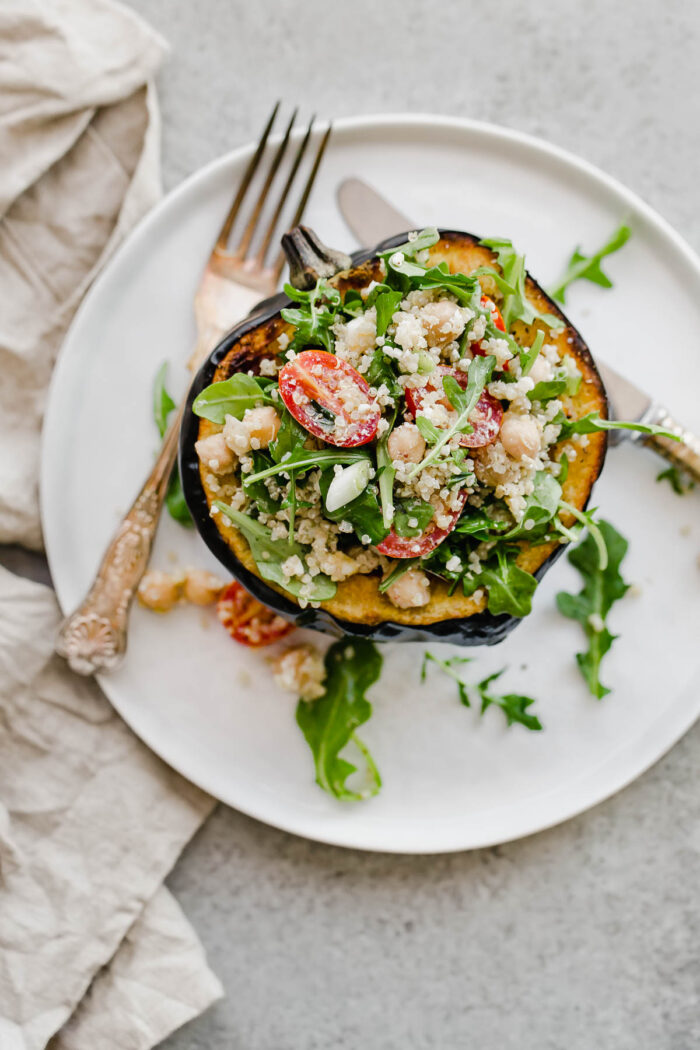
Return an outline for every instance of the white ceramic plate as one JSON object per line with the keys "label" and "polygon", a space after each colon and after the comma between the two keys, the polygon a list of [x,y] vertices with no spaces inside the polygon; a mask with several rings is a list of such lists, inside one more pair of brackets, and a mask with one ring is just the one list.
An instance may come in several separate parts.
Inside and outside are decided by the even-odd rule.
{"label": "white ceramic plate", "polygon": [[[621,636],[605,663],[603,678],[615,691],[601,703],[588,696],[573,657],[582,642],[579,627],[556,614],[555,591],[579,588],[579,579],[564,558],[546,577],[537,594],[534,613],[496,649],[472,650],[475,677],[507,665],[504,687],[534,696],[546,730],[539,734],[506,727],[500,711],[491,708],[483,719],[459,705],[453,684],[436,672],[425,687],[418,683],[423,644],[386,644],[384,673],[372,692],[374,717],[361,732],[384,776],[380,797],[362,805],[338,804],[315,787],[310,755],[294,721],[294,700],[273,685],[264,652],[249,651],[231,642],[211,612],[182,607],[165,618],[134,608],[126,664],[100,682],[114,706],[148,745],[181,773],[230,805],[273,825],[315,839],[364,849],[419,853],[473,848],[516,838],[565,820],[619,790],[652,764],[688,729],[700,711],[697,638],[698,548],[697,500],[682,500],[654,480],[660,461],[629,446],[611,450],[594,501],[631,541],[624,574],[640,591],[615,607],[610,625]],[[338,121],[306,219],[329,245],[355,247],[335,207],[335,186],[348,173],[366,178],[416,221],[512,238],[527,254],[530,269],[545,284],[555,278],[576,243],[596,248],[624,217],[635,230],[627,248],[608,262],[614,291],[581,284],[570,291],[569,311],[595,353],[654,389],[696,432],[700,430],[696,343],[700,324],[700,265],[684,241],[633,194],[589,165],[538,140],[484,124],[430,117],[378,117]],[[151,461],[156,441],[150,410],[152,376],[163,359],[170,359],[172,387],[184,385],[184,363],[194,339],[191,301],[204,260],[250,148],[223,157],[186,181],[146,218],[89,293],[65,342],[54,378],[45,426],[42,483],[43,520],[50,565],[62,607],[70,610],[83,595],[110,535]],[[152,565],[214,565],[202,542],[163,516]]]}

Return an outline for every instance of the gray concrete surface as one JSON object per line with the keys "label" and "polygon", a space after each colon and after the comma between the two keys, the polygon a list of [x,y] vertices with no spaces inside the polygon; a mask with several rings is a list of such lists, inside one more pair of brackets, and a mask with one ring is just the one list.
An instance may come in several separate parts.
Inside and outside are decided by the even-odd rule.
{"label": "gray concrete surface", "polygon": [[[166,1042],[166,1050],[380,1050],[438,1048],[442,1050],[692,1050],[700,1045],[700,922],[697,909],[700,880],[700,727],[696,727],[661,763],[623,794],[565,826],[521,842],[471,854],[425,858],[364,855],[296,840],[221,807],[184,854],[169,882],[197,929],[226,988],[226,999]],[[170,40],[174,52],[159,81],[164,123],[164,176],[169,188],[210,158],[253,137],[276,96],[329,115],[408,109],[470,115],[539,134],[588,158],[635,188],[700,248],[698,68],[700,64],[700,4],[681,0],[593,0],[458,2],[356,0],[346,4],[317,0],[130,0]]]}

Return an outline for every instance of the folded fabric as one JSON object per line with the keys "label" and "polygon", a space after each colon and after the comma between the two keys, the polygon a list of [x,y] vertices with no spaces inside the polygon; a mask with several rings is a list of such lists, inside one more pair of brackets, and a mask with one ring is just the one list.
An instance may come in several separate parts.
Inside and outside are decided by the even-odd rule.
{"label": "folded fabric", "polygon": [[[162,882],[186,842],[210,812],[214,801],[170,770],[133,736],[93,683],[74,677],[51,652],[60,614],[51,590],[0,570],[0,1049],[5,1050],[57,1050],[147,1050],[222,994],[195,935]],[[0,7],[0,433],[0,541],[41,547],[38,505],[39,432],[47,386],[60,341],[86,289],[124,235],[159,197],[158,112],[151,80],[164,54],[165,43],[131,12],[110,0],[5,0]]]}

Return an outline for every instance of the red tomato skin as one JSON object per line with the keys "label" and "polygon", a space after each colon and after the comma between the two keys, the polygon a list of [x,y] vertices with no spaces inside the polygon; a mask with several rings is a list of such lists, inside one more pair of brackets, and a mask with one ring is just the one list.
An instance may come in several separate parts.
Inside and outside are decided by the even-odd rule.
{"label": "red tomato skin", "polygon": [[[503,416],[503,409],[499,402],[484,390],[473,412],[470,421],[474,428],[473,433],[461,435],[460,443],[463,447],[474,448],[483,447],[493,442],[499,433]],[[432,374],[441,383],[444,376],[451,375],[464,390],[468,383],[468,376],[465,372],[445,366],[438,366]],[[415,417],[422,407],[421,389],[406,388],[406,401],[408,409]]]}
{"label": "red tomato skin", "polygon": [[448,528],[437,528],[434,518],[420,537],[404,538],[398,536],[393,529],[383,541],[376,546],[377,551],[387,556],[399,559],[421,557],[433,550],[447,537],[457,524],[469,494],[464,489],[460,493],[460,504],[457,510],[450,511],[451,519]]}
{"label": "red tomato skin", "polygon": [[[298,423],[314,436],[335,447],[354,447],[368,443],[375,437],[381,416],[381,409],[371,397],[369,384],[349,363],[326,351],[309,350],[303,351],[281,369],[279,376],[279,391],[286,408]],[[360,390],[371,409],[361,421],[349,420],[337,388],[343,379],[351,381]],[[337,416],[342,416],[348,425],[340,436],[313,415],[309,405],[312,400]]]}
{"label": "red tomato skin", "polygon": [[224,627],[235,641],[252,648],[256,648],[271,644],[284,637],[294,629],[293,625],[253,597],[239,582],[234,579],[223,591],[217,603],[217,616]]}

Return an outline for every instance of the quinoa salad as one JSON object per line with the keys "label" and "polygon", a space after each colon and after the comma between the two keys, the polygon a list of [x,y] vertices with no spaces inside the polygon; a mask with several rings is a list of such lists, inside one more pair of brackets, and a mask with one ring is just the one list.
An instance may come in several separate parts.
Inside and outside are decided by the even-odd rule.
{"label": "quinoa salad", "polygon": [[405,244],[381,254],[365,287],[342,288],[342,281],[318,281],[309,292],[284,287],[293,304],[282,310],[279,329],[263,355],[200,392],[192,409],[205,423],[195,447],[216,526],[235,530],[245,538],[258,574],[304,607],[331,601],[345,581],[366,576],[395,611],[418,611],[437,593],[472,598],[472,609],[523,616],[538,582],[521,556],[525,548],[568,543],[588,520],[584,510],[563,498],[569,466],[593,443],[601,463],[604,450],[603,420],[593,412],[583,419],[572,409],[583,382],[589,382],[574,353],[562,348],[562,319],[537,310],[526,294],[524,259],[507,240],[481,241],[493,263],[456,273],[429,256],[440,235],[433,229],[411,234]]}

